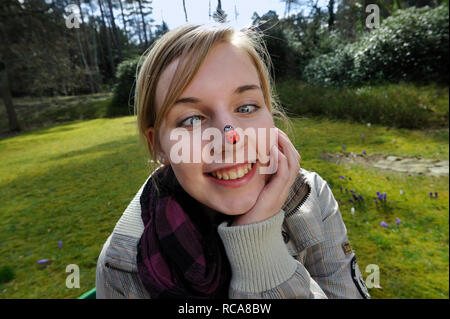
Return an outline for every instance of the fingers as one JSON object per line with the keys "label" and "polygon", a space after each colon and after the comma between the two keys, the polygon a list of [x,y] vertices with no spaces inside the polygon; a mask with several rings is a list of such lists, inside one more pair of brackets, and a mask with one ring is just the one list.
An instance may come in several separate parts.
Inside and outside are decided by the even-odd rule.
{"label": "fingers", "polygon": [[279,136],[280,136],[285,139],[288,144],[289,144],[290,148],[294,154],[298,155],[299,159],[301,159],[301,157],[297,150],[294,146],[285,132],[279,129],[278,128]]}
{"label": "fingers", "polygon": [[294,181],[300,168],[299,161],[301,157],[285,133],[278,129],[278,145],[273,145],[270,150],[270,169],[274,174],[267,186],[271,189],[278,189],[278,191],[286,187],[290,187],[292,182]]}
{"label": "fingers", "polygon": [[283,150],[288,160],[288,165],[290,170],[294,173],[293,170],[298,171],[300,168],[299,159],[300,161],[300,156],[298,152],[293,145],[285,133],[280,130],[278,130],[279,134],[278,133],[279,143]]}
{"label": "fingers", "polygon": [[274,194],[274,192],[279,193],[286,185],[288,181],[289,177],[288,159],[278,148],[276,145],[272,145],[270,152],[270,160],[272,168],[274,173],[266,186],[266,191],[269,194]]}

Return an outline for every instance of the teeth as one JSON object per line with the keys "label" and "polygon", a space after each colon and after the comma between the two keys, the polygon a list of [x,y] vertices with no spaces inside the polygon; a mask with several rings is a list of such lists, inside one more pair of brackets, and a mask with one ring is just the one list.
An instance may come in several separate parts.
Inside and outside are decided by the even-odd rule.
{"label": "teeth", "polygon": [[209,173],[214,177],[220,180],[232,180],[243,177],[244,176],[250,171],[253,165],[252,163],[248,163],[245,167],[240,166],[239,168],[230,170],[228,171],[224,171],[222,170]]}

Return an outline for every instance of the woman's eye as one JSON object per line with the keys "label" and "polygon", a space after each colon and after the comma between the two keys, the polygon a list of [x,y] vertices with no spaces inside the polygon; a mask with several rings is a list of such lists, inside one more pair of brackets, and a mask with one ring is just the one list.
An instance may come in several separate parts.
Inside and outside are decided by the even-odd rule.
{"label": "woman's eye", "polygon": [[237,112],[240,113],[251,113],[255,111],[255,110],[259,108],[258,106],[250,104],[246,105],[243,105],[239,107],[238,106]]}
{"label": "woman's eye", "polygon": [[180,126],[194,126],[196,122],[201,122],[201,117],[202,116],[194,115],[182,121],[179,125]]}

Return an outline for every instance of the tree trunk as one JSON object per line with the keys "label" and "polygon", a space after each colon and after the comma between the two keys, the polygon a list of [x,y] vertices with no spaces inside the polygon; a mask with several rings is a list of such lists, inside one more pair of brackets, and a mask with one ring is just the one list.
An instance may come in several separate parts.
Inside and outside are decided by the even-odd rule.
{"label": "tree trunk", "polygon": [[142,4],[141,0],[138,0],[140,14],[141,16],[142,25],[144,33],[145,46],[147,47],[148,45],[148,39],[146,29],[145,19],[144,14],[142,8]]}
{"label": "tree trunk", "polygon": [[122,18],[122,22],[124,26],[124,30],[126,37],[128,43],[128,33],[126,25],[126,22],[123,9],[122,0],[118,0],[119,2],[120,7],[121,11]]}
{"label": "tree trunk", "polygon": [[77,37],[77,41],[79,46],[82,62],[85,68],[86,73],[87,71],[88,81],[91,93],[95,93],[95,87],[93,79],[91,70],[90,70],[85,57],[82,46],[80,38],[80,34],[79,30],[76,31]]}
{"label": "tree trunk", "polygon": [[[79,8],[80,12],[80,16],[82,21],[81,28],[81,30],[79,29],[74,32],[76,32],[77,40],[83,65],[87,73],[88,81],[91,93],[96,93],[95,85],[94,82],[90,68],[85,55],[83,46],[85,35],[85,30],[84,17],[80,2],[80,0],[77,0],[77,4]],[[89,51],[89,47],[87,45],[87,51]],[[80,34],[84,36],[82,38]]]}
{"label": "tree trunk", "polygon": [[121,47],[119,36],[115,22],[115,20],[112,5],[111,0],[107,0],[108,5],[110,14],[110,19],[112,26],[113,31],[117,49],[118,49],[119,59],[121,62],[123,59]]}
{"label": "tree trunk", "polygon": [[20,127],[14,107],[11,94],[7,72],[6,65],[0,59],[0,94],[2,97],[7,112],[9,124],[9,131],[14,132],[21,131],[21,127]]}
{"label": "tree trunk", "polygon": [[[92,37],[93,55],[93,57],[94,69],[98,76],[100,74],[98,58],[98,52],[97,29],[97,25],[96,20],[93,20]],[[94,11],[92,5],[92,3],[90,3],[91,15],[94,16]]]}
{"label": "tree trunk", "polygon": [[[88,37],[88,31],[86,30],[86,26],[84,20],[84,15],[81,6],[80,0],[77,0],[77,5],[80,11],[81,23],[82,21],[81,27],[81,31],[82,37],[78,36],[78,40],[83,61],[85,68],[88,73],[89,81],[90,83],[91,93],[97,93],[97,84],[94,79],[92,75],[92,71],[90,68],[94,63],[91,49],[90,48]],[[86,49],[87,55],[84,54],[84,46]]]}
{"label": "tree trunk", "polygon": [[210,21],[212,16],[211,13],[211,0],[209,0],[209,19]]}
{"label": "tree trunk", "polygon": [[139,18],[134,17],[133,19],[135,27],[136,27],[139,40],[139,46],[142,47],[144,46],[144,42],[142,38],[141,28],[140,25]]}
{"label": "tree trunk", "polygon": [[183,0],[183,5],[185,17],[185,21],[188,22],[188,20],[186,8],[185,0]]}
{"label": "tree trunk", "polygon": [[106,41],[108,54],[108,58],[110,66],[110,67],[113,77],[115,76],[115,66],[114,64],[111,43],[108,30],[106,23],[105,18],[102,1],[98,0],[100,11],[101,13],[102,23],[104,30],[105,34],[104,35]]}
{"label": "tree trunk", "polygon": [[330,31],[334,29],[335,17],[334,8],[335,0],[329,0],[328,7],[329,18],[328,21],[328,27]]}

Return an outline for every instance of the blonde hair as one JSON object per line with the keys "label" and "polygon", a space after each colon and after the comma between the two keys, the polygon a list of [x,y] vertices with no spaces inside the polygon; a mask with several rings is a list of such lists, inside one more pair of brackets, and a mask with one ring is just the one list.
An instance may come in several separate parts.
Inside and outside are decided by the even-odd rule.
{"label": "blonde hair", "polygon": [[[166,33],[144,52],[138,64],[135,94],[135,114],[137,118],[139,135],[146,146],[151,158],[155,161],[158,148],[159,128],[167,112],[195,76],[205,58],[215,43],[227,42],[237,46],[247,52],[256,68],[258,74],[266,105],[271,112],[272,116],[280,118],[284,122],[286,129],[290,131],[290,122],[281,107],[273,85],[273,79],[270,74],[273,67],[268,51],[262,38],[262,34],[254,28],[250,29],[237,30],[226,24],[217,23],[217,24],[200,25],[188,24],[181,26]],[[180,58],[175,75],[170,84],[159,111],[156,115],[156,88],[161,75],[167,66],[177,58]],[[153,127],[155,131],[152,148],[146,137],[146,132],[149,127]]]}

